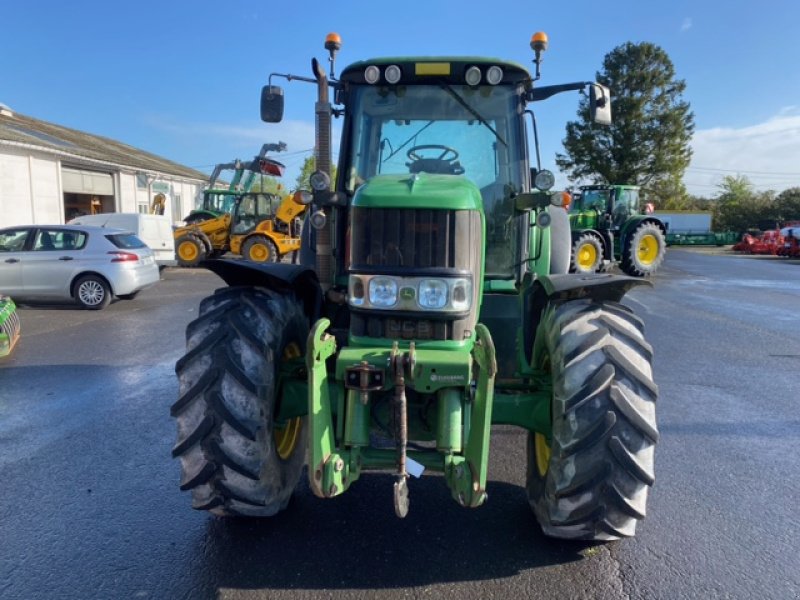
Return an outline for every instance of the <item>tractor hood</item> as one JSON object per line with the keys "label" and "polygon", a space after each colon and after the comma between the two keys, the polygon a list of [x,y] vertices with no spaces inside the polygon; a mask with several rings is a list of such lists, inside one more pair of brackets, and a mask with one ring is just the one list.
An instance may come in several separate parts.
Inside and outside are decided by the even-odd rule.
{"label": "tractor hood", "polygon": [[479,189],[470,181],[459,175],[428,174],[424,173],[405,175],[377,175],[358,188],[353,199],[353,207],[461,210],[471,210],[482,211],[483,205]]}

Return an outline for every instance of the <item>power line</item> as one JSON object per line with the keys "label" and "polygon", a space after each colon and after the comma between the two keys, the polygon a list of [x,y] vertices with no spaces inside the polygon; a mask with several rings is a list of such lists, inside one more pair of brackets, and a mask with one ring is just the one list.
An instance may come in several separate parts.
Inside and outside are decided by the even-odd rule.
{"label": "power line", "polygon": [[778,176],[800,176],[800,172],[778,172],[756,171],[747,171],[735,169],[728,169],[704,167],[691,166],[686,168],[689,170],[719,172],[727,172],[744,174]]}

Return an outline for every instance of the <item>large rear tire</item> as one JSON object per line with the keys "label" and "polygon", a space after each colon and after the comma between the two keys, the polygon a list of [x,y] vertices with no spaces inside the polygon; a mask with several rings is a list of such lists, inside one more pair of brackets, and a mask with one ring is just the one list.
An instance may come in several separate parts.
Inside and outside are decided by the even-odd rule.
{"label": "large rear tire", "polygon": [[637,521],[644,518],[648,491],[654,482],[654,446],[658,439],[655,410],[658,391],[652,377],[652,349],[643,337],[643,323],[626,306],[612,302],[597,302],[588,299],[551,304],[545,311],[535,342],[534,359],[540,367],[550,372],[553,389],[551,411],[552,434],[549,440],[539,433],[528,433],[527,491],[529,502],[546,535],[559,538],[590,540],[611,540],[634,535]]}
{"label": "large rear tire", "polygon": [[310,327],[295,296],[278,294],[261,288],[233,287],[219,290],[200,304],[200,316],[187,327],[187,352],[176,364],[180,397],[170,409],[177,422],[177,441],[172,453],[181,463],[181,490],[191,490],[193,508],[224,516],[272,516],[286,507],[301,475],[306,451],[306,417],[298,417],[281,424],[275,421],[278,402],[277,373],[279,362],[303,355]]}
{"label": "large rear tire", "polygon": [[666,241],[662,230],[654,222],[642,222],[625,241],[620,268],[627,274],[636,277],[645,277],[653,275],[664,260],[666,249]]}

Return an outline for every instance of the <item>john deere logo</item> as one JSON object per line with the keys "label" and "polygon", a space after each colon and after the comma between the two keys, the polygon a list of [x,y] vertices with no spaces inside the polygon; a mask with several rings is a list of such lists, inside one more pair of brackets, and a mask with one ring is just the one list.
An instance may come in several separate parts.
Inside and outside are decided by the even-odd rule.
{"label": "john deere logo", "polygon": [[403,287],[400,291],[400,295],[401,299],[409,301],[415,299],[415,291],[413,287]]}

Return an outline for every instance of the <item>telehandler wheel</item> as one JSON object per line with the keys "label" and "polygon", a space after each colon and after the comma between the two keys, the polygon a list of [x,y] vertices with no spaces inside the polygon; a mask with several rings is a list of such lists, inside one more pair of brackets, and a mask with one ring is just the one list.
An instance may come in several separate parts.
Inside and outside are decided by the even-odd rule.
{"label": "telehandler wheel", "polygon": [[633,536],[637,520],[644,519],[648,489],[654,482],[654,447],[658,439],[655,410],[658,391],[652,377],[652,349],[643,337],[643,323],[628,308],[618,303],[582,299],[548,305],[542,318],[534,346],[534,361],[550,373],[552,383],[551,440],[539,433],[529,433],[527,448],[527,491],[529,502],[546,535],[560,538],[604,541]]}
{"label": "telehandler wheel", "polygon": [[279,260],[278,251],[275,243],[265,236],[257,235],[249,238],[242,244],[242,256],[246,259],[255,262],[276,262]]}
{"label": "telehandler wheel", "polygon": [[272,516],[286,507],[301,475],[306,455],[306,417],[296,417],[281,423],[274,419],[280,401],[277,376],[279,363],[304,355],[309,324],[296,297],[253,287],[222,288],[200,303],[200,316],[187,326],[187,352],[176,364],[180,396],[170,409],[177,422],[177,441],[172,452],[181,462],[181,490],[191,490],[193,508],[224,516]]}
{"label": "telehandler wheel", "polygon": [[634,232],[630,235],[625,243],[621,259],[621,269],[628,275],[639,277],[651,276],[658,268],[664,260],[666,249],[666,241],[663,233],[657,225],[651,222],[644,222],[638,226]]}
{"label": "telehandler wheel", "polygon": [[572,260],[571,271],[579,273],[594,273],[600,270],[603,260],[603,247],[601,242],[595,235],[586,233],[579,236],[574,243],[572,247]]}
{"label": "telehandler wheel", "polygon": [[187,234],[178,238],[175,243],[176,256],[179,266],[184,267],[196,267],[200,262],[206,258],[207,253],[205,245],[199,237],[193,234]]}

